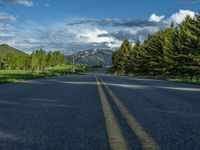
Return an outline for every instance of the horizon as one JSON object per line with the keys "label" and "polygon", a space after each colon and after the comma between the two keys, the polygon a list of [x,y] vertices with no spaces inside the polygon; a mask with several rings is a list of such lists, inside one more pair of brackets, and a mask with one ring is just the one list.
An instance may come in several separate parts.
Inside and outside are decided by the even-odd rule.
{"label": "horizon", "polygon": [[71,49],[78,51],[90,49],[111,49],[113,50],[119,47],[124,39],[128,39],[133,45],[137,40],[144,41],[149,34],[153,34],[162,29],[167,29],[173,20],[176,24],[180,24],[184,19],[188,15],[192,17],[199,11],[198,5],[200,1],[196,0],[180,0],[172,1],[156,0],[152,2],[143,0],[134,2],[130,0],[125,2],[121,0],[113,1],[112,0],[106,1],[104,0],[95,2],[91,0],[88,0],[81,4],[81,0],[67,2],[63,0],[56,2],[52,0],[41,1],[37,0],[0,0],[0,16],[1,24],[0,44],[7,44],[13,47],[28,53],[35,49],[42,48],[48,51],[51,50],[61,50],[70,53]]}

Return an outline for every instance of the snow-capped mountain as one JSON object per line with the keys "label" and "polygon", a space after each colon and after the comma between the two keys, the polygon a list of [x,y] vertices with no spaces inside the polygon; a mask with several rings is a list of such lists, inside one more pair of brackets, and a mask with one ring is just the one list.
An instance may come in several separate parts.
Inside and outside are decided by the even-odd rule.
{"label": "snow-capped mountain", "polygon": [[[74,54],[75,62],[78,63],[86,64],[92,66],[102,65],[103,66],[111,66],[112,64],[112,56],[113,52],[112,50],[104,49],[89,49],[91,50],[81,51]],[[67,57],[67,61],[72,61],[72,55],[68,55]]]}

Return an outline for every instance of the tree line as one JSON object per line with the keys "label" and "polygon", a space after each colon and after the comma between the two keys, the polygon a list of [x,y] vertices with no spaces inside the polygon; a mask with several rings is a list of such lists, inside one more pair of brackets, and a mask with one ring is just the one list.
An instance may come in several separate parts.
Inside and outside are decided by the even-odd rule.
{"label": "tree line", "polygon": [[172,21],[171,27],[148,36],[144,43],[137,41],[133,47],[127,39],[122,43],[121,47],[114,52],[112,56],[113,62],[113,68],[117,74],[123,75],[127,74],[144,75],[156,75],[179,76],[195,76],[200,75],[200,16],[198,14],[193,18],[187,16],[181,25],[175,25]]}
{"label": "tree line", "polygon": [[32,72],[38,71],[36,72],[43,71],[47,68],[56,66],[61,65],[66,63],[65,57],[62,53],[58,51],[52,52],[51,51],[47,53],[42,49],[38,50],[33,51],[31,55],[25,54],[17,55],[13,53],[9,53],[5,58],[0,58],[0,69],[19,70],[32,70]]}

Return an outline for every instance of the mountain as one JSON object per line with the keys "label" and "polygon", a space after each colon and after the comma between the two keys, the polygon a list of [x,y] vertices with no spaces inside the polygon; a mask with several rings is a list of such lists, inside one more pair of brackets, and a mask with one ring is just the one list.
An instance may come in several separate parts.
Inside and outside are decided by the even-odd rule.
{"label": "mountain", "polygon": [[8,55],[6,54],[12,53],[16,55],[29,55],[19,50],[9,46],[10,45],[5,44],[1,44],[0,47],[0,57],[5,57]]}
{"label": "mountain", "polygon": [[[92,66],[100,66],[98,65],[107,66],[111,66],[112,64],[112,56],[113,52],[112,50],[104,49],[89,49],[91,50],[81,51],[74,54],[75,62],[77,63],[86,64]],[[73,55],[68,55],[67,57],[67,61],[71,62],[73,57],[71,56]]]}

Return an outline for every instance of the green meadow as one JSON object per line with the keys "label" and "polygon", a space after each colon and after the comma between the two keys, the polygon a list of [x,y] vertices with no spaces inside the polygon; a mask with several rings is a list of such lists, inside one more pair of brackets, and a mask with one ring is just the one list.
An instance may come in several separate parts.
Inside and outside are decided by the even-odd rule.
{"label": "green meadow", "polygon": [[[17,82],[27,80],[42,78],[54,76],[59,76],[68,74],[72,74],[71,71],[71,65],[63,65],[61,66],[51,67],[44,70],[45,71],[40,71],[37,73],[30,70],[0,70],[0,83],[6,83]],[[86,72],[83,65],[76,65],[76,71],[77,72],[73,73],[78,75],[81,74],[85,74]]]}

